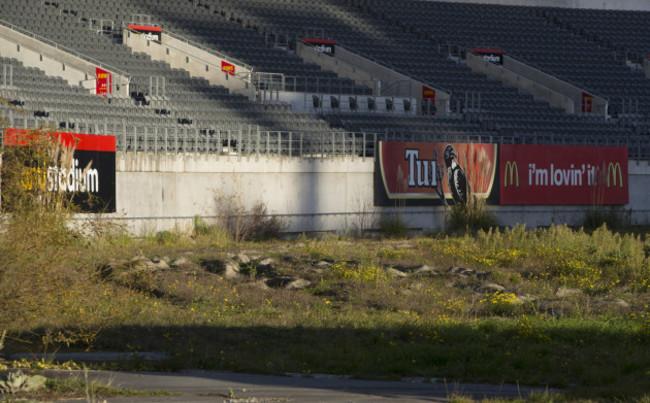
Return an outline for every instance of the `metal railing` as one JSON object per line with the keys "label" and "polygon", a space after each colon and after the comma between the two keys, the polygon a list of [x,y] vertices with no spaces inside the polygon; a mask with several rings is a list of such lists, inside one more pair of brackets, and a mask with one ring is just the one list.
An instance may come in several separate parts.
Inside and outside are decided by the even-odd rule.
{"label": "metal railing", "polygon": [[[189,39],[171,31],[164,29],[164,34],[193,47],[195,47],[206,52],[210,54],[218,57],[228,62],[250,71],[254,71],[256,69],[254,67],[238,59],[232,57],[216,50]],[[127,28],[130,32],[138,33],[137,32]]]}
{"label": "metal railing", "polygon": [[[115,135],[117,151],[132,152],[181,154],[187,156],[215,155],[219,158],[255,159],[271,157],[334,159],[339,158],[377,158],[376,146],[378,141],[429,142],[564,145],[617,146],[627,146],[630,159],[650,162],[650,134],[621,136],[578,136],[538,133],[513,133],[509,135],[459,134],[426,131],[405,133],[399,132],[372,133],[337,131],[288,131],[262,130],[257,126],[242,126],[226,128],[217,128],[206,125],[202,129],[200,122],[191,126],[144,126],[123,121],[109,124],[78,124],[76,128],[90,134]],[[2,114],[7,127],[25,128],[43,126],[47,121],[15,113],[8,106],[0,105],[0,110],[4,108],[8,115]]]}
{"label": "metal railing", "polygon": [[380,141],[477,143],[615,146],[628,146],[630,159],[650,162],[650,143],[648,135],[626,136],[580,136],[537,134],[488,135],[476,134],[438,134],[429,132],[411,133],[374,133],[335,131],[326,132],[292,131],[275,131],[261,130],[256,126],[245,126],[227,129],[167,128],[151,128],[139,126],[123,125],[117,137],[117,151],[137,152],[191,154],[198,156],[202,154],[214,154],[231,158],[244,158],[248,159],[273,156],[277,157],[333,159],[339,157],[357,158],[376,157],[375,145]]}
{"label": "metal railing", "polygon": [[4,20],[0,20],[0,24],[12,30],[60,50],[80,59],[117,74],[126,78],[130,81],[131,75],[127,72],[108,64],[99,61],[56,42],[14,25]]}

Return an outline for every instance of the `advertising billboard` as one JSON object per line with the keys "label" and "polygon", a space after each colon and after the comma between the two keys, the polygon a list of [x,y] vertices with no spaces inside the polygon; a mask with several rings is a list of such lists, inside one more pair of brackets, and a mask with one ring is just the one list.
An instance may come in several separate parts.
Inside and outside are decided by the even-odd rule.
{"label": "advertising billboard", "polygon": [[499,175],[501,204],[522,205],[622,205],[629,203],[628,176],[628,147],[566,146],[534,145],[501,145]]}
{"label": "advertising billboard", "polygon": [[[114,136],[67,133],[56,132],[47,134],[54,141],[59,141],[63,148],[75,151],[66,166],[57,163],[45,168],[31,168],[27,167],[21,175],[21,185],[27,190],[37,187],[52,192],[63,192],[70,193],[74,204],[83,212],[116,212],[116,171],[115,160],[116,144]],[[24,146],[26,139],[39,134],[20,129],[5,129],[4,142],[6,146]]]}
{"label": "advertising billboard", "polygon": [[312,47],[316,52],[328,55],[329,56],[335,56],[335,41],[326,39],[306,38],[301,38],[302,42]]}
{"label": "advertising billboard", "polygon": [[482,57],[483,60],[491,63],[499,65],[503,65],[503,51],[496,49],[492,49],[472,48],[471,52]]}
{"label": "advertising billboard", "polygon": [[628,164],[628,147],[525,145],[487,144],[477,143],[407,142],[379,142],[375,173],[374,198],[376,206],[413,206],[462,204],[472,195],[486,200],[487,204],[516,205],[624,205],[629,203]]}
{"label": "advertising billboard", "polygon": [[138,25],[128,24],[128,28],[135,31],[149,40],[155,41],[157,42],[161,42],[162,34],[162,28],[158,27],[142,25]]}
{"label": "advertising billboard", "polygon": [[464,203],[470,194],[486,199],[490,202],[499,202],[494,187],[497,168],[497,144],[463,143],[390,142],[389,142],[378,142],[379,156],[375,176],[375,206],[412,205],[442,205]]}

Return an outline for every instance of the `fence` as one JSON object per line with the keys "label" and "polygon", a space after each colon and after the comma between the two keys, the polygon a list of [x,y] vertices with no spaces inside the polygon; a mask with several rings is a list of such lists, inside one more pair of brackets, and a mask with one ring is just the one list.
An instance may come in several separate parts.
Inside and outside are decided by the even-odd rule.
{"label": "fence", "polygon": [[376,156],[375,147],[378,141],[441,142],[474,143],[523,144],[587,145],[592,146],[628,146],[630,159],[637,160],[650,161],[650,142],[646,136],[601,136],[587,137],[534,134],[505,136],[489,135],[442,135],[434,133],[371,133],[338,131],[322,132],[263,131],[256,126],[244,126],[240,128],[220,130],[187,128],[153,128],[130,126],[124,126],[124,130],[117,136],[117,147],[119,151],[163,153],[206,154],[224,155],[229,158],[234,157],[258,158],[264,156],[280,156],[304,158],[312,158],[359,157],[363,158]]}
{"label": "fence", "polygon": [[[244,126],[221,128],[201,124],[168,126],[134,124],[125,120],[109,123],[77,122],[75,132],[93,134],[116,135],[117,151],[157,153],[208,154],[242,157],[282,156],[304,158],[375,157],[375,145],[380,141],[482,143],[610,146],[628,146],[630,160],[650,161],[650,142],[647,135],[611,136],[579,136],[527,133],[515,133],[509,135],[455,134],[440,132],[391,132],[375,133],[336,131],[278,131],[262,130],[257,126]],[[5,121],[9,127],[25,128],[36,127],[55,127],[54,122],[33,117],[15,116],[8,106],[0,105],[10,116]],[[66,129],[51,129],[57,131]]]}

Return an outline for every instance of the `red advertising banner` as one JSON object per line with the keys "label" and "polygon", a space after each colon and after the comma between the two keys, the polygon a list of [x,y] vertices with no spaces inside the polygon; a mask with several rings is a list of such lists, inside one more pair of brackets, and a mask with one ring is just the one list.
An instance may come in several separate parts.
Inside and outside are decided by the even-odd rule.
{"label": "red advertising banner", "polygon": [[561,146],[522,145],[500,145],[499,179],[500,183],[500,204],[523,205],[622,205],[629,203],[628,172],[628,147]]}
{"label": "red advertising banner", "polygon": [[593,96],[587,93],[583,92],[582,95],[582,113],[588,113],[588,114],[592,113],[592,110]]}
{"label": "red advertising banner", "polygon": [[431,88],[427,86],[423,85],[422,88],[422,113],[426,115],[426,114],[435,115],[436,111],[435,102],[435,89]]}
{"label": "red advertising banner", "polygon": [[[116,152],[116,136],[83,134],[79,133],[57,132],[47,134],[57,139],[64,147],[69,148],[74,146],[75,150],[82,151],[91,151]],[[30,139],[33,132],[25,129],[13,129],[9,128],[4,130],[4,144],[7,146],[25,145],[25,140]]]}
{"label": "red advertising banner", "polygon": [[105,96],[113,91],[111,86],[112,78],[112,74],[109,72],[98,67],[96,69],[96,94]]}
{"label": "red advertising banner", "polygon": [[235,74],[235,66],[232,64],[225,61],[222,61],[221,64],[222,71],[232,76],[236,75]]}
{"label": "red advertising banner", "polygon": [[425,99],[435,99],[435,90],[427,86],[422,85],[422,98]]}
{"label": "red advertising banner", "polygon": [[396,200],[419,201],[418,205],[427,205],[464,203],[470,194],[486,199],[492,194],[497,168],[497,146],[493,144],[465,143],[430,143],[408,142],[379,142],[379,152],[375,198],[375,206],[393,205]]}

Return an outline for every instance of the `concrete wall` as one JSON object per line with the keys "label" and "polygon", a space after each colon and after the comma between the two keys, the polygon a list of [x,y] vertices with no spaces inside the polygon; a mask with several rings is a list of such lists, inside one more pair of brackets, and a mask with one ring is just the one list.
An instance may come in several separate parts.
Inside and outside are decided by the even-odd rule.
{"label": "concrete wall", "polygon": [[[124,43],[136,52],[146,53],[154,60],[164,61],[174,68],[187,70],[191,76],[204,78],[214,85],[220,85],[229,89],[231,93],[242,94],[253,100],[255,96],[255,90],[244,78],[250,80],[251,68],[231,59],[227,59],[201,48],[192,45],[162,32],[162,39],[160,43],[149,39],[144,35],[140,35],[124,28]],[[235,66],[235,76],[222,71],[221,62],[225,61]]]}
{"label": "concrete wall", "polygon": [[296,52],[304,61],[318,64],[321,68],[335,72],[340,76],[354,80],[359,84],[364,84],[373,89],[373,94],[377,96],[404,97],[412,97],[418,100],[415,110],[420,111],[420,103],[422,99],[422,87],[426,86],[436,90],[436,115],[446,115],[448,111],[448,106],[450,95],[444,91],[430,84],[424,83],[406,75],[402,74],[348,50],[337,44],[334,57],[317,52],[311,47],[298,41],[296,45]]}
{"label": "concrete wall", "polygon": [[623,10],[650,11],[650,3],[646,0],[434,0],[437,1],[478,4],[498,4],[505,5],[528,6],[555,7],[567,8],[590,9]]}
{"label": "concrete wall", "polygon": [[18,32],[0,24],[0,56],[14,58],[20,61],[26,66],[41,69],[47,76],[60,77],[73,86],[81,86],[88,89],[89,93],[94,94],[96,89],[96,66],[112,73],[114,83],[119,85],[119,92],[114,92],[115,95],[129,96],[129,78],[121,75],[117,71],[106,66],[101,66],[99,62],[95,64],[80,58],[75,55],[22,33]]}
{"label": "concrete wall", "polygon": [[[550,105],[564,109],[567,113],[582,114],[582,93],[587,91],[573,85],[509,57],[504,55],[504,65],[498,65],[486,61],[480,56],[467,52],[466,57],[467,65],[474,71],[484,73],[490,78],[499,80],[506,85],[516,87],[521,91],[532,95],[537,99],[546,100]],[[607,102],[604,98],[593,96],[592,101],[592,115],[607,117]]]}
{"label": "concrete wall", "polygon": [[[374,162],[372,158],[313,158],[309,159],[268,157],[210,156],[117,153],[117,212],[104,217],[126,223],[134,233],[143,234],[172,229],[191,230],[194,215],[198,215],[215,218],[218,200],[233,196],[244,206],[249,207],[258,202],[264,202],[270,214],[278,215],[287,225],[287,230],[292,232],[337,231],[350,230],[364,222],[373,223],[372,228],[376,228],[376,221],[383,215],[398,213],[409,228],[424,230],[442,230],[444,226],[445,207],[403,207],[383,208],[373,207]],[[561,206],[490,206],[503,226],[524,223],[531,227],[559,224],[580,224],[584,214],[591,207]],[[632,210],[633,223],[650,223],[650,165],[646,162],[630,161],[629,166],[630,204],[624,207]]]}

